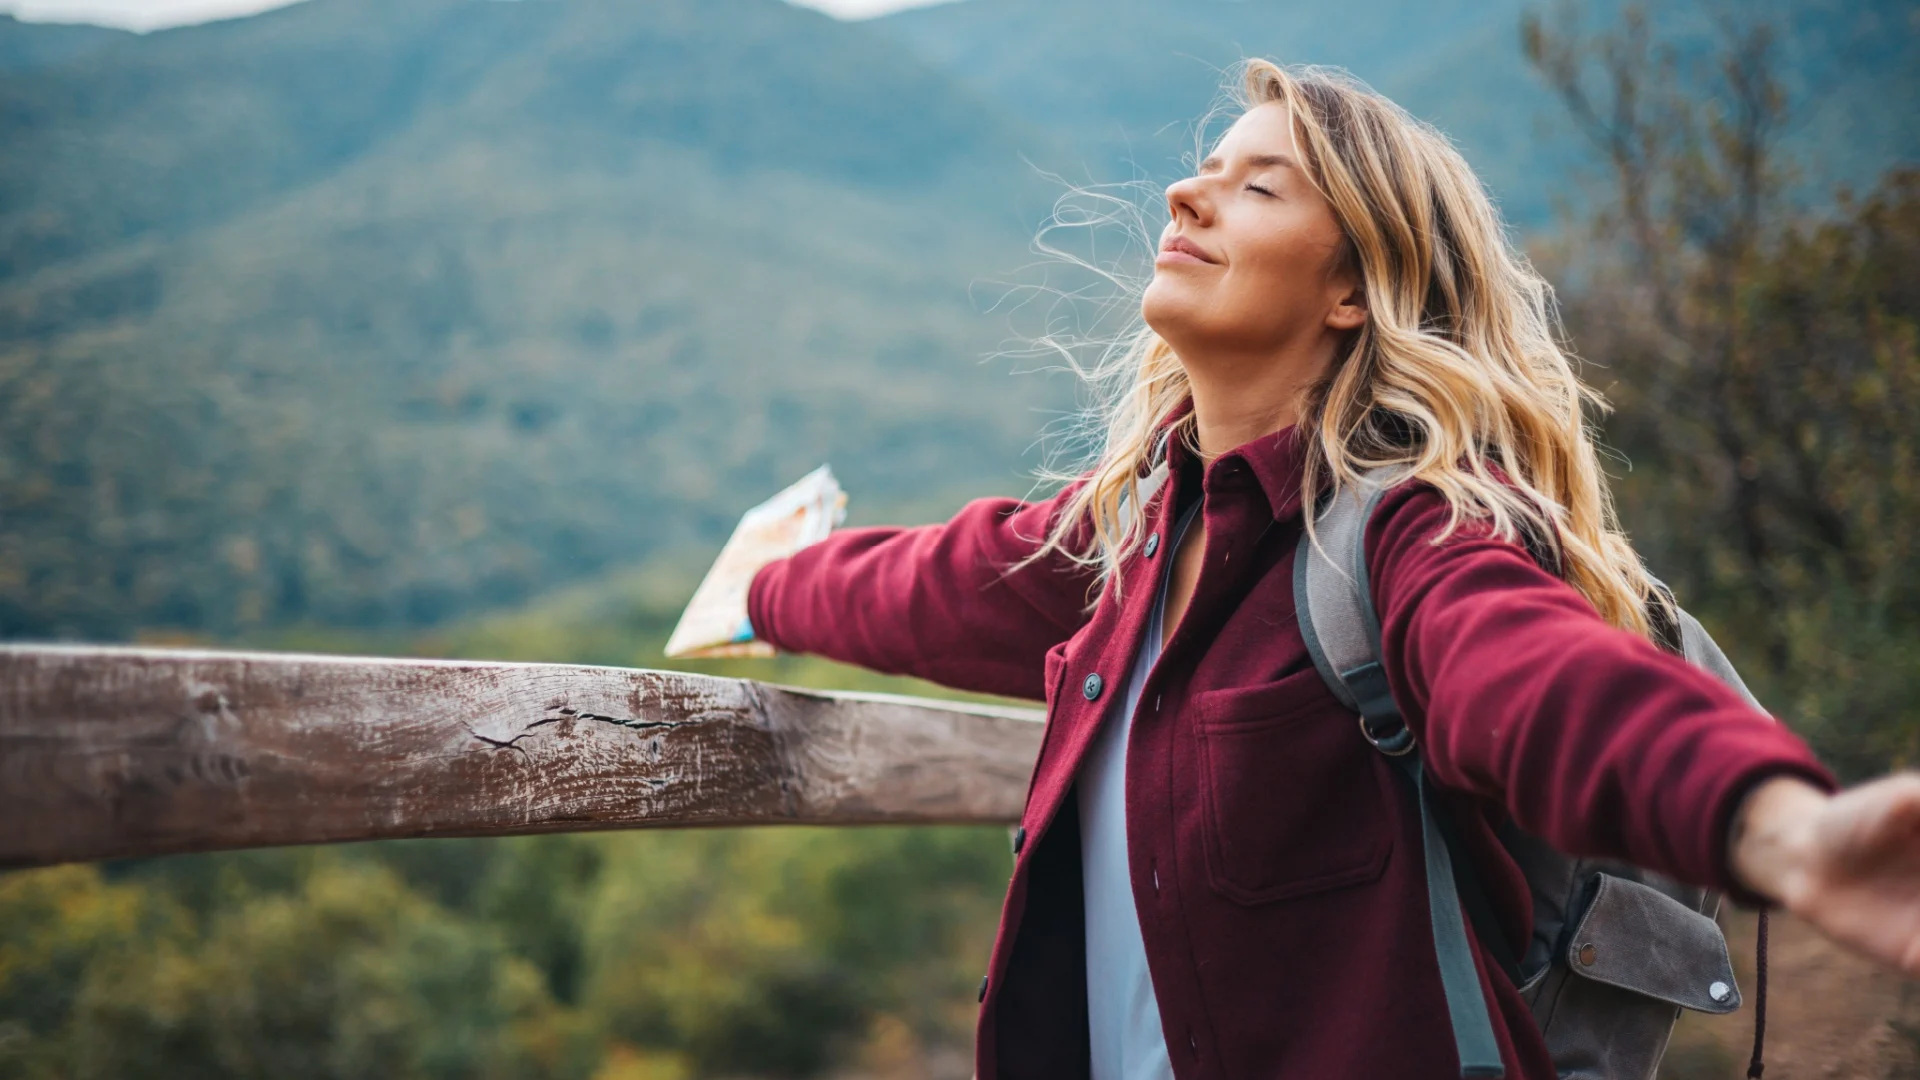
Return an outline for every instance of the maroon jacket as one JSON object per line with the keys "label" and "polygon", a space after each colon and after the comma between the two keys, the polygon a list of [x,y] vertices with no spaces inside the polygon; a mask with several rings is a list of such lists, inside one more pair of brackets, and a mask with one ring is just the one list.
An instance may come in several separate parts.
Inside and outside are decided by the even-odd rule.
{"label": "maroon jacket", "polygon": [[[1140,699],[1126,775],[1127,830],[1135,900],[1173,1067],[1180,1079],[1458,1076],[1429,922],[1417,805],[1315,672],[1296,624],[1291,589],[1304,446],[1290,429],[1249,443],[1202,468],[1173,441],[1171,479],[1148,508],[1152,529],[1164,537],[1182,491],[1201,484],[1208,545],[1194,597]],[[1383,622],[1382,660],[1435,781],[1446,791],[1517,953],[1530,934],[1527,887],[1491,831],[1506,816],[1569,852],[1613,856],[1740,895],[1726,868],[1725,838],[1736,801],[1758,779],[1783,772],[1833,782],[1802,742],[1712,678],[1633,635],[1607,627],[1577,591],[1542,569],[1519,547],[1473,530],[1435,546],[1448,511],[1435,490],[1408,484],[1383,501],[1369,527],[1367,557]],[[1006,571],[1034,549],[1061,501],[976,500],[943,526],[846,530],[758,573],[749,594],[755,630],[774,644],[969,690],[1048,700],[1048,717],[984,994],[975,1052],[979,1080],[1083,1078],[1089,1074],[1078,824],[1070,784],[1139,647],[1164,549],[1138,551],[1122,569],[1123,591],[1088,610],[1090,575],[1057,558]],[[1482,952],[1481,969],[1510,1078],[1553,1078],[1543,1042],[1516,990]]]}

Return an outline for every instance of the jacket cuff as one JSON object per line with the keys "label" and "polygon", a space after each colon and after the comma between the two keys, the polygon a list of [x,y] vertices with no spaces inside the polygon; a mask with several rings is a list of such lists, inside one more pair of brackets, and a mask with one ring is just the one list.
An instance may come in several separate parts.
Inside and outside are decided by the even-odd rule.
{"label": "jacket cuff", "polygon": [[1784,776],[1797,777],[1830,794],[1836,792],[1839,786],[1833,775],[1816,762],[1774,760],[1757,764],[1736,772],[1723,788],[1710,822],[1712,862],[1717,879],[1713,884],[1730,900],[1747,909],[1764,910],[1776,907],[1776,902],[1744,886],[1734,875],[1731,863],[1731,849],[1735,820],[1748,795],[1763,782]]}
{"label": "jacket cuff", "polygon": [[781,645],[774,617],[773,591],[779,586],[778,577],[783,576],[787,560],[783,558],[771,561],[757,570],[749,585],[747,595],[747,615],[755,639],[768,643],[781,651],[792,651]]}

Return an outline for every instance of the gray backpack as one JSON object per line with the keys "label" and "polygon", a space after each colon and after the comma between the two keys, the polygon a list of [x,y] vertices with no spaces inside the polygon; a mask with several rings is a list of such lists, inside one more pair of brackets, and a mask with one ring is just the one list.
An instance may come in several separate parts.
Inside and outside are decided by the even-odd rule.
{"label": "gray backpack", "polygon": [[[1724,938],[1714,918],[1720,896],[1630,865],[1566,855],[1508,823],[1500,838],[1526,877],[1534,902],[1533,936],[1522,956],[1514,957],[1470,865],[1454,857],[1460,850],[1452,825],[1425,777],[1418,748],[1391,696],[1379,659],[1379,621],[1372,604],[1364,553],[1366,523],[1390,485],[1377,474],[1329,502],[1316,524],[1317,545],[1304,533],[1296,553],[1294,591],[1299,623],[1314,663],[1335,696],[1358,713],[1361,733],[1407,777],[1420,808],[1435,946],[1463,1077],[1502,1077],[1504,1071],[1464,926],[1466,920],[1532,1009],[1560,1077],[1582,1080],[1652,1080],[1681,1008],[1716,1014],[1732,1012],[1742,1004]],[[1677,626],[1662,627],[1665,645],[1733,687],[1758,706],[1727,659],[1696,620],[1680,611]]]}

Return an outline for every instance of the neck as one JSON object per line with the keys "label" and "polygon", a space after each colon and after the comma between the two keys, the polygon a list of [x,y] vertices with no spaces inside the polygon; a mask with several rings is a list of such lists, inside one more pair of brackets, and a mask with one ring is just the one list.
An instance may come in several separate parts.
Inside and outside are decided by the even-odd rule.
{"label": "neck", "polygon": [[1209,461],[1235,448],[1298,423],[1306,392],[1330,369],[1338,341],[1329,338],[1301,347],[1255,357],[1224,355],[1203,350],[1176,349],[1188,376],[1193,402],[1193,413],[1201,458]]}

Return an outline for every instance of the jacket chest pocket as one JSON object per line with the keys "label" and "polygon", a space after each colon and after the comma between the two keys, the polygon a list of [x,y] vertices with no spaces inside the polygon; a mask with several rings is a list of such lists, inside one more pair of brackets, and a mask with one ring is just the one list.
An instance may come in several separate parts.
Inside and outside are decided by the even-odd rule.
{"label": "jacket chest pocket", "polygon": [[1362,738],[1351,715],[1328,693],[1317,672],[1310,668],[1268,684],[1198,693],[1195,697],[1205,831],[1204,843],[1210,884],[1223,895],[1244,905],[1271,902],[1375,880],[1383,873],[1395,839],[1385,800],[1393,794],[1388,763]]}

